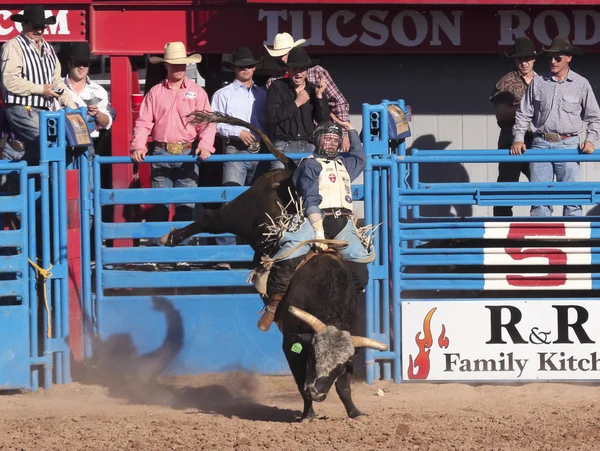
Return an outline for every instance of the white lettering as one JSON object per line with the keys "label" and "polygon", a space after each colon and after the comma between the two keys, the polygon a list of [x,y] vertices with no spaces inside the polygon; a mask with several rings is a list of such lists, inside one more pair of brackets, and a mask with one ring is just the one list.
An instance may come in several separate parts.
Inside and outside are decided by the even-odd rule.
{"label": "white lettering", "polygon": [[[574,34],[573,45],[594,45],[600,42],[600,14],[598,11],[590,10],[573,11],[574,21]],[[591,19],[592,23],[591,33],[588,33],[588,17]],[[588,34],[592,37],[587,38]]]}
{"label": "white lettering", "polygon": [[[0,20],[5,21],[9,18],[12,13],[10,12],[12,11],[4,10],[0,10]],[[0,26],[0,36],[5,36],[9,34],[13,31],[13,27],[7,28]]]}
{"label": "white lettering", "polygon": [[[498,43],[500,45],[512,45],[516,38],[526,36],[526,31],[530,26],[531,20],[528,14],[523,11],[515,10],[499,10],[498,14],[500,18],[500,39]],[[516,24],[513,24],[513,19],[517,19]]]}
{"label": "white lettering", "polygon": [[[386,25],[383,23],[388,14],[388,11],[376,10],[371,10],[364,15],[361,23],[365,31],[361,36],[359,40],[362,43],[368,46],[376,47],[385,44],[389,37],[389,31]],[[375,21],[374,18],[379,19],[379,21]]]}
{"label": "white lettering", "polygon": [[557,35],[562,36],[570,36],[570,24],[566,15],[560,11],[554,10],[548,10],[539,14],[534,20],[533,29],[536,39],[544,45],[551,45],[552,38],[547,33],[545,22],[547,17],[552,18],[556,23],[558,31]]}
{"label": "white lettering", "polygon": [[357,15],[351,11],[345,10],[340,10],[333,13],[327,22],[326,28],[326,32],[329,39],[332,43],[336,45],[341,47],[345,47],[349,45],[359,37],[355,34],[347,37],[342,36],[337,27],[338,18],[342,17],[342,23],[345,25]]}
{"label": "white lettering", "polygon": [[[392,34],[395,40],[400,44],[407,47],[414,47],[420,45],[426,38],[428,31],[428,25],[424,15],[418,12],[410,10],[403,11],[396,15],[392,23]],[[411,19],[414,25],[416,31],[414,39],[410,39],[407,35],[404,28],[404,19],[408,17]]]}
{"label": "white lettering", "polygon": [[325,45],[325,41],[323,39],[323,15],[322,11],[309,11],[308,13],[311,19],[311,31],[310,38],[306,38],[306,45],[310,45],[321,46]]}
{"label": "white lettering", "polygon": [[445,34],[454,46],[460,46],[461,41],[460,28],[461,30],[460,19],[462,15],[462,11],[454,11],[451,13],[453,17],[453,22],[451,22],[448,16],[443,11],[431,11],[432,25],[432,39],[429,43],[433,46],[438,46],[442,45],[440,38],[440,30],[443,30]]}
{"label": "white lettering", "polygon": [[272,45],[276,35],[279,31],[279,19],[287,20],[287,10],[273,11],[267,11],[260,9],[259,11],[258,20],[261,21],[265,18],[267,19],[267,39],[262,43],[265,45]]}
{"label": "white lettering", "polygon": [[[68,35],[70,34],[67,17],[68,11],[66,10],[60,10],[56,15],[56,24],[48,26],[48,30],[49,34],[56,35],[54,34],[63,35]],[[51,16],[53,15],[52,11],[45,11],[47,17]]]}

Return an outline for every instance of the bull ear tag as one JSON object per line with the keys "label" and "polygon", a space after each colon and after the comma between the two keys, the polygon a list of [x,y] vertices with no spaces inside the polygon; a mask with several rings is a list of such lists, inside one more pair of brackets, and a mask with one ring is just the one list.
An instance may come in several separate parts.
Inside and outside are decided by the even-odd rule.
{"label": "bull ear tag", "polygon": [[298,343],[294,343],[291,348],[291,351],[295,353],[300,354],[302,350],[303,349],[302,344]]}

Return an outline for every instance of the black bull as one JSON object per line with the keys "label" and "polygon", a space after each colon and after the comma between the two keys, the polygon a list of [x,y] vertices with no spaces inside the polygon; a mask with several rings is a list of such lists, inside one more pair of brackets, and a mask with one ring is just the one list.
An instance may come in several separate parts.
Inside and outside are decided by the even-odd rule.
{"label": "black bull", "polygon": [[[282,301],[279,305],[275,318],[283,334],[283,350],[304,401],[302,419],[314,417],[312,401],[324,401],[333,383],[349,417],[354,418],[362,414],[352,402],[351,393],[352,360],[357,347],[368,347],[383,350],[389,349],[386,344],[362,337],[352,336],[356,332],[357,310],[357,298],[350,269],[336,254],[316,254],[297,270]],[[270,223],[269,216],[274,219],[281,215],[281,208],[297,197],[290,170],[285,169],[270,172],[262,176],[245,192],[218,210],[208,210],[203,217],[188,226],[171,231],[161,239],[162,244],[173,246],[198,233],[232,233],[239,236],[253,248],[257,256],[274,250],[263,244],[265,228],[264,224]]]}

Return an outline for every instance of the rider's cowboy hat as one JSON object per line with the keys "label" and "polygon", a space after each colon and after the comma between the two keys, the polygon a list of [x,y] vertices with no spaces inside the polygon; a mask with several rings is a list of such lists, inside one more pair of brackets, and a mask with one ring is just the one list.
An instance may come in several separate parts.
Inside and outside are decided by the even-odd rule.
{"label": "rider's cowboy hat", "polygon": [[533,41],[527,37],[518,37],[513,44],[512,53],[505,53],[505,56],[509,58],[526,57],[535,57],[536,53]]}
{"label": "rider's cowboy hat", "polygon": [[296,47],[289,52],[287,63],[282,63],[283,66],[288,68],[293,67],[304,67],[308,68],[317,65],[319,61],[318,59],[311,59],[308,55],[306,51],[303,47]]}
{"label": "rider's cowboy hat", "polygon": [[268,46],[264,45],[268,53],[273,57],[279,57],[283,56],[289,52],[294,48],[299,46],[305,43],[307,41],[305,39],[301,39],[294,41],[293,37],[289,33],[286,32],[282,33],[278,33],[274,39],[273,46]]}
{"label": "rider's cowboy hat", "polygon": [[564,37],[558,36],[553,39],[550,47],[548,48],[543,47],[541,53],[572,55],[582,55],[583,53],[578,47],[572,46],[569,40]]}
{"label": "rider's cowboy hat", "polygon": [[23,10],[23,14],[14,14],[10,16],[10,19],[15,22],[28,23],[38,26],[55,25],[57,20],[55,16],[51,16],[47,18],[45,16],[44,6],[41,4],[37,4],[33,5],[27,5]]}
{"label": "rider's cowboy hat", "polygon": [[154,56],[149,58],[150,63],[155,64],[163,62],[169,64],[185,64],[200,63],[202,59],[202,56],[198,54],[187,56],[187,52],[185,46],[182,42],[177,41],[175,42],[167,42],[164,47],[164,58]]}

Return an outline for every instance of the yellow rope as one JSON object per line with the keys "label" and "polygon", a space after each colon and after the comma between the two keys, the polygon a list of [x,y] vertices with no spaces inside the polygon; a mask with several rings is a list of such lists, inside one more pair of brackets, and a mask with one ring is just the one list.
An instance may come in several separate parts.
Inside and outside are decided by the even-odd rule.
{"label": "yellow rope", "polygon": [[39,275],[43,277],[43,290],[45,307],[47,314],[47,338],[52,338],[51,317],[50,309],[47,298],[46,280],[52,277],[51,269],[53,268],[51,263],[48,269],[44,269],[39,266],[30,259],[28,259],[29,263],[34,267]]}

